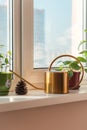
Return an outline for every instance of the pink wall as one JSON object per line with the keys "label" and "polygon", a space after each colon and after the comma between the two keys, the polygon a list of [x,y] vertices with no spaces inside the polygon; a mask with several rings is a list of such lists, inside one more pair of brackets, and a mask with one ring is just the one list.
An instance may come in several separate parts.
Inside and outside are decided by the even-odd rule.
{"label": "pink wall", "polygon": [[85,102],[71,103],[58,105],[45,107],[29,109],[25,110],[16,111],[10,112],[0,113],[0,130],[87,130],[87,101],[83,101]]}

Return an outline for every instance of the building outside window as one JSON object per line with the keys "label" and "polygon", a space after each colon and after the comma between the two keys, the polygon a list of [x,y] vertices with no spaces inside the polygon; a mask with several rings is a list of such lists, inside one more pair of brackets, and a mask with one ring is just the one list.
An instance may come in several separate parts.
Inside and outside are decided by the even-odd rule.
{"label": "building outside window", "polygon": [[46,58],[44,54],[45,52],[45,10],[38,9],[34,9],[34,66],[36,67],[40,66],[38,67],[42,67],[40,64],[42,63],[44,66],[45,62],[45,58]]}
{"label": "building outside window", "polygon": [[[34,45],[34,63],[33,67],[36,68],[44,68],[48,67],[51,61],[57,56],[63,54],[68,54],[77,55],[78,45],[82,39],[82,22],[83,22],[82,18],[83,8],[83,4],[82,0],[79,1],[79,3],[78,5],[78,0],[74,1],[75,0],[69,0],[63,1],[57,0],[53,1],[47,0],[49,1],[44,0],[42,1],[38,0],[34,0]],[[78,35],[77,33],[78,31]]]}

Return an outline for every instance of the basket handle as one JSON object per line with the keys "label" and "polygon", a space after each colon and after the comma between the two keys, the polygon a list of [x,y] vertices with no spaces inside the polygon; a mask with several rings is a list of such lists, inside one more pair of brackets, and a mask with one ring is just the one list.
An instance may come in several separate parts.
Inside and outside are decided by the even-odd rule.
{"label": "basket handle", "polygon": [[48,69],[50,72],[52,67],[52,66],[55,61],[60,58],[65,57],[70,57],[76,60],[80,65],[82,70],[82,74],[80,79],[79,82],[77,82],[75,86],[71,88],[74,89],[78,86],[79,86],[79,85],[83,79],[84,73],[84,69],[82,63],[81,64],[80,60],[78,60],[75,56],[66,54],[67,55],[61,55],[55,58],[51,63]]}

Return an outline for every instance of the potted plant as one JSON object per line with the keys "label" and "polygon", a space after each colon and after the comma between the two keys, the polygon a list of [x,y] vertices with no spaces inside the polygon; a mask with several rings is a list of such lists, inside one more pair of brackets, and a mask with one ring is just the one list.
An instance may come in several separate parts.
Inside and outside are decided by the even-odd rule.
{"label": "potted plant", "polygon": [[[76,57],[84,66],[84,70],[87,74],[87,67],[86,69],[85,64],[87,64],[87,49],[82,49],[82,51],[80,51],[80,47],[83,47],[83,45],[87,46],[87,40],[82,40],[78,46],[79,55],[80,56]],[[71,83],[69,84],[74,84],[74,82],[73,81],[77,79],[78,81],[79,79],[79,75],[81,74],[75,74],[75,72],[72,74],[77,76],[75,78],[73,75],[70,81]],[[85,29],[84,32],[87,33],[87,29]],[[75,67],[74,69],[76,69]],[[72,79],[73,79],[73,80],[72,81]]]}
{"label": "potted plant", "polygon": [[0,96],[4,95],[8,95],[9,89],[11,85],[12,74],[13,73],[9,72],[9,70],[10,65],[9,58],[11,58],[11,53],[9,50],[5,55],[1,50],[1,48],[5,46],[1,45],[0,46]]}
{"label": "potted plant", "polygon": [[[85,61],[83,57],[76,57],[68,55],[64,55],[65,56],[69,56],[76,59],[72,60],[71,59],[69,60],[65,60],[63,59],[62,61],[58,61],[57,64],[57,68],[56,66],[55,70],[60,71],[67,71],[69,76],[69,89],[78,89],[80,87],[78,83],[79,83],[80,79],[81,69],[83,67],[81,63],[81,61]],[[61,58],[62,56],[63,55],[60,56]]]}
{"label": "potted plant", "polygon": [[[81,56],[81,57],[80,61],[84,63],[87,63],[87,49],[82,49],[82,51],[80,51],[80,47],[83,47],[83,45],[87,46],[87,40],[82,40],[79,45],[78,47],[79,53]],[[85,67],[84,66],[84,70],[87,74],[87,68]],[[85,29],[84,32],[87,33],[87,29]],[[81,61],[81,59],[82,59],[82,60]]]}

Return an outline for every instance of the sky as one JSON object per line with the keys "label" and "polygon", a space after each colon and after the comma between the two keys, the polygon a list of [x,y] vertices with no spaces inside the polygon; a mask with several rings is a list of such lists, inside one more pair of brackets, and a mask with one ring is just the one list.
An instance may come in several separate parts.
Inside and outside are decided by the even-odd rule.
{"label": "sky", "polygon": [[[55,48],[56,45],[58,49],[58,42],[62,42],[60,43],[64,45],[61,46],[65,45],[65,44],[67,41],[66,37],[69,37],[70,36],[69,33],[71,26],[72,8],[72,0],[34,0],[34,7],[40,9],[44,9],[45,11],[45,38],[46,44],[45,44],[47,48],[48,46],[48,49],[50,45],[50,48],[50,49]],[[0,0],[0,5],[7,5],[7,0]],[[62,40],[63,39],[65,40]]]}
{"label": "sky", "polygon": [[[70,34],[69,36],[69,31],[71,30],[72,18],[72,0],[34,0],[34,8],[40,9],[44,9],[45,11],[45,33],[46,47],[51,48],[49,49],[55,48],[55,45],[57,49],[58,47],[59,42],[61,42],[61,45],[63,42],[63,46],[67,41],[68,43],[67,38],[69,38]],[[62,42],[61,40],[62,38]]]}
{"label": "sky", "polygon": [[[67,36],[62,36],[64,35],[68,32],[69,32],[71,25],[71,18],[72,4],[72,0],[34,0],[34,6],[35,8],[44,9],[45,11],[45,36],[46,46],[50,47],[49,46],[51,47],[49,48],[55,48],[56,45],[57,47],[57,43],[61,41],[61,39],[64,39],[64,37],[69,37]],[[7,0],[0,0],[0,5],[7,5]],[[63,43],[66,41],[62,42]],[[53,44],[54,42],[55,44]]]}
{"label": "sky", "polygon": [[0,5],[6,5],[7,4],[7,0],[0,0]]}

